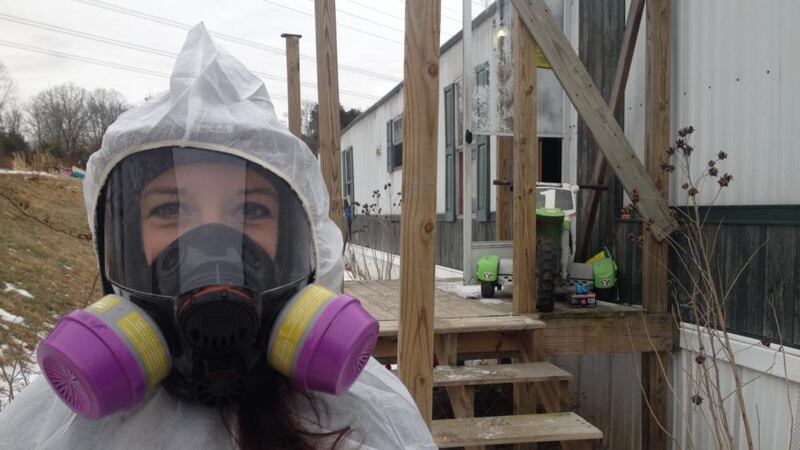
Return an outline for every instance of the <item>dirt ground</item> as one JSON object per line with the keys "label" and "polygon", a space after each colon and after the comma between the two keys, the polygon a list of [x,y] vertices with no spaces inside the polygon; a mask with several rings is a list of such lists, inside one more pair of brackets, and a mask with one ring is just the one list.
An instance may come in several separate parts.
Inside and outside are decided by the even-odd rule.
{"label": "dirt ground", "polygon": [[[100,291],[96,288],[92,293],[91,288],[97,274],[97,264],[91,241],[87,239],[89,234],[80,180],[71,178],[1,173],[0,181],[0,370],[0,396],[8,397],[8,379],[16,361],[32,355],[36,345],[57,322],[58,317],[99,297]],[[27,370],[32,370],[34,361],[29,361]],[[17,383],[22,379],[16,375]]]}

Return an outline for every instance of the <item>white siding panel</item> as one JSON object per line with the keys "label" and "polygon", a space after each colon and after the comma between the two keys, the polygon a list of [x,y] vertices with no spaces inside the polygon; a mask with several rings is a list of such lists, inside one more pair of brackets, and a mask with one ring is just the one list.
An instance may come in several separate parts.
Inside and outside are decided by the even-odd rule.
{"label": "white siding panel", "polygon": [[[672,135],[681,127],[691,125],[696,129],[692,142],[696,150],[692,159],[696,173],[722,149],[730,155],[720,166],[720,171],[734,174],[734,183],[715,202],[720,205],[799,204],[800,196],[790,183],[800,170],[800,53],[796,50],[800,37],[800,27],[795,26],[800,16],[800,3],[795,0],[754,1],[750,0],[674,0],[672,19]],[[626,92],[625,131],[635,150],[642,156],[644,139],[644,56],[646,24],[642,24]],[[676,176],[672,183],[672,204],[687,204],[687,199],[680,187],[685,178]],[[712,180],[701,188],[701,202],[709,205],[716,192],[716,183]]]}
{"label": "white siding panel", "polygon": [[[382,196],[381,207],[385,215],[391,213],[392,207],[387,195],[382,188],[387,183],[391,181],[393,192],[398,193],[401,189],[401,177],[399,169],[390,174],[387,170],[386,122],[400,114],[403,108],[402,101],[402,90],[369,115],[363,118],[341,137],[341,148],[353,147],[353,158],[355,202],[363,204],[373,202],[372,194],[373,190],[379,190]],[[399,215],[399,208],[394,208],[394,213]],[[356,213],[361,213],[360,208],[356,208]]]}
{"label": "white siding panel", "polygon": [[[730,335],[739,374],[743,383],[747,383],[743,390],[743,394],[754,442],[754,449],[800,449],[800,435],[790,440],[790,430],[798,428],[798,401],[800,397],[800,352],[788,348],[785,356],[775,350],[775,345],[769,350],[756,340],[736,335]],[[675,388],[675,394],[671,406],[672,433],[678,441],[671,448],[691,448],[704,449],[719,448],[708,425],[711,419],[707,407],[709,400],[705,394],[700,406],[694,405],[689,399],[698,392],[693,387],[689,373],[698,378],[698,366],[695,361],[699,341],[692,325],[681,324],[681,350],[675,354],[672,367],[672,383]],[[725,404],[734,439],[734,449],[747,449],[745,433],[736,403],[732,395]],[[717,359],[717,364],[720,368],[720,384],[723,395],[732,394],[735,385],[731,365],[722,359]],[[706,342],[707,364],[711,364],[710,344]]]}
{"label": "white siding panel", "polygon": [[645,83],[645,51],[644,46],[646,42],[646,21],[643,17],[636,43],[625,92],[624,127],[625,134],[637,156],[644,161],[644,149],[645,111],[644,107]]}
{"label": "white siding panel", "polygon": [[[570,386],[571,408],[603,431],[605,448],[617,450],[641,450],[641,431],[642,401],[639,372],[642,358],[637,354],[599,354],[595,355],[551,357],[552,362],[573,374],[574,379]],[[800,450],[800,354],[800,350],[787,348],[785,357],[776,350],[776,344],[770,350],[754,339],[731,334],[730,338],[737,360],[737,367],[743,381],[748,383],[743,392],[757,449],[779,449]],[[683,323],[680,328],[680,349],[670,355],[670,386],[667,391],[670,419],[669,430],[677,442],[669,442],[671,449],[718,449],[706,422],[708,414],[703,408],[710,401],[706,397],[700,407],[693,405],[690,399],[695,392],[686,373],[697,370],[698,341],[692,325]],[[730,364],[719,358],[716,363],[721,367],[720,384],[724,393],[731,393],[734,383]],[[735,436],[735,450],[747,449],[744,431],[740,420],[730,420]],[[728,417],[735,418],[737,413],[732,396],[726,403]],[[790,446],[790,430],[796,430]],[[707,360],[710,365],[712,358],[707,354]],[[706,343],[706,350],[712,346]]]}

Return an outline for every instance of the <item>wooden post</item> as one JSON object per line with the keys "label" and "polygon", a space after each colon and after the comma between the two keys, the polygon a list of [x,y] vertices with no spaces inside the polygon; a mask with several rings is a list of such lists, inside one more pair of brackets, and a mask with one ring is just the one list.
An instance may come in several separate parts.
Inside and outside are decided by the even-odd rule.
{"label": "wooden post", "polygon": [[[506,240],[510,240],[512,235],[512,193],[511,186],[505,185],[498,185],[496,188],[496,240],[501,241]],[[504,182],[513,180],[513,137],[505,136],[497,136],[497,179]]]}
{"label": "wooden post", "polygon": [[[513,33],[513,59],[515,63],[514,84],[515,82],[513,162],[513,255],[514,278],[513,291],[513,312],[518,313],[534,313],[537,301],[536,250],[536,183],[539,161],[539,149],[537,133],[537,85],[536,44],[517,13],[515,11]],[[529,383],[514,384],[514,414],[536,413],[538,398],[535,391]],[[515,449],[533,449],[536,445],[516,444]]]}
{"label": "wooden post", "polygon": [[299,61],[299,40],[302,35],[285,33],[280,36],[286,39],[287,74],[288,86],[288,119],[289,129],[297,138],[302,138],[301,123],[301,107],[300,84]]}
{"label": "wooden post", "polygon": [[517,13],[515,15],[514,35],[515,87],[514,116],[514,132],[513,233],[513,265],[515,274],[513,288],[513,309],[515,313],[535,313],[536,297],[536,175],[538,171],[538,148],[536,106],[537,89],[536,44]]}
{"label": "wooden post", "polygon": [[[669,191],[669,175],[659,168],[670,142],[670,104],[671,0],[647,0],[647,8],[645,136],[646,167],[660,194],[667,200]],[[642,426],[643,449],[656,450],[667,449],[667,438],[662,428],[667,426],[666,382],[658,360],[660,358],[666,367],[669,359],[666,353],[644,353],[642,359],[644,392]],[[649,314],[668,311],[668,246],[666,241],[657,241],[651,233],[644,232],[643,265],[642,263],[643,305]]]}
{"label": "wooden post", "polygon": [[331,218],[337,225],[343,234],[346,232],[341,192],[341,169],[339,99],[335,0],[315,0],[315,19],[319,120],[319,130],[320,162],[323,175],[330,198],[329,213]]}
{"label": "wooden post", "polygon": [[[624,105],[624,94],[640,24],[644,9],[645,0],[632,0],[630,6],[622,43],[622,48],[619,55],[610,100],[610,109],[615,117]],[[589,199],[582,215],[583,225],[583,232],[578,235],[581,240],[576,257],[576,261],[581,262],[586,260],[589,256],[592,230],[600,203],[601,191],[589,190]],[[602,152],[598,152],[594,163],[593,184],[600,186],[605,184],[608,162],[603,156]]]}
{"label": "wooden post", "polygon": [[433,150],[437,147],[438,131],[440,8],[440,0],[407,0],[405,14],[404,113],[402,182],[403,210],[401,217],[400,300],[400,319],[398,341],[398,357],[400,378],[409,390],[426,422],[430,425],[432,418],[433,355],[434,273],[436,214],[436,190],[437,156]]}

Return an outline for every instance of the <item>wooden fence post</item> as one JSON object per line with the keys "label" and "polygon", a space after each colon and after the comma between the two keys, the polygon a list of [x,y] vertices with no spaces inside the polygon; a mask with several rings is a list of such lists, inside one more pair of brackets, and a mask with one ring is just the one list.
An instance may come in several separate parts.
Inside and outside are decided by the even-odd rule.
{"label": "wooden fence post", "polygon": [[429,427],[432,419],[434,286],[436,238],[436,191],[437,157],[436,151],[438,135],[440,0],[406,0],[405,20],[404,113],[402,180],[403,201],[401,218],[400,289],[400,319],[398,341],[398,358],[400,378],[409,390]]}
{"label": "wooden fence post", "polygon": [[513,288],[513,310],[517,313],[535,313],[536,299],[536,175],[538,171],[538,146],[536,106],[537,89],[536,44],[517,13],[515,15],[514,40],[515,81],[514,121],[514,130],[513,235],[513,261],[515,274]]}
{"label": "wooden fence post", "polygon": [[329,213],[331,218],[343,234],[346,232],[341,192],[341,166],[338,70],[336,29],[335,0],[315,0],[315,18],[317,73],[319,113],[319,154],[322,172],[330,198]]}
{"label": "wooden fence post", "polygon": [[[669,188],[669,175],[661,169],[660,164],[669,146],[670,136],[670,104],[671,0],[647,0],[647,16],[645,123],[645,165],[661,196],[668,200]],[[667,428],[666,382],[659,360],[667,367],[668,355],[663,353],[642,353],[642,364],[644,392],[642,426],[643,450],[661,450],[667,448],[667,436],[662,427]],[[668,311],[668,242],[664,241],[658,242],[653,235],[643,230],[644,238],[642,273],[643,293],[643,305],[649,313],[659,313]]]}
{"label": "wooden fence post", "polygon": [[[537,128],[537,86],[536,43],[515,11],[513,33],[513,59],[515,63],[515,79],[513,163],[513,265],[514,269],[513,298],[513,312],[518,313],[535,313],[537,300],[536,251],[536,182],[538,177],[539,151]],[[514,414],[536,413],[538,397],[533,386],[527,383],[514,384]],[[516,444],[515,449],[533,449],[536,445],[526,444]]]}

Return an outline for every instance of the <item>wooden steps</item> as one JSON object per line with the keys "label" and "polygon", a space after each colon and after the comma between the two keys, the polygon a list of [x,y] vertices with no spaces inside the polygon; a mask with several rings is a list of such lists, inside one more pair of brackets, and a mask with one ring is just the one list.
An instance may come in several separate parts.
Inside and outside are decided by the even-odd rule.
{"label": "wooden steps", "polygon": [[478,385],[527,382],[536,383],[546,382],[571,381],[573,376],[569,373],[549,362],[533,362],[531,363],[503,364],[499,365],[459,366],[440,365],[434,368],[433,377],[433,386],[438,387]]}
{"label": "wooden steps", "polygon": [[582,443],[586,449],[591,449],[594,441],[603,437],[602,432],[579,416],[571,412],[558,413],[453,419],[433,421],[432,433],[437,446],[443,448],[524,443],[551,442],[566,442],[575,441],[571,448],[581,448]]}
{"label": "wooden steps", "polygon": [[[448,334],[477,333],[491,331],[505,332],[531,330],[542,328],[546,325],[543,322],[528,315],[509,315],[505,316],[473,317],[443,318],[434,318],[434,334]],[[379,336],[383,337],[388,336],[395,336],[398,334],[399,320],[385,320],[379,322],[380,326]]]}

